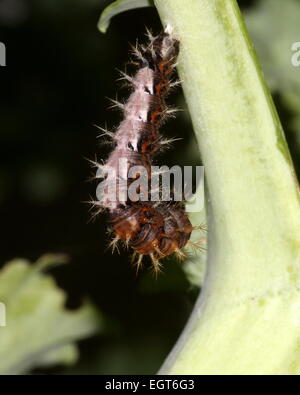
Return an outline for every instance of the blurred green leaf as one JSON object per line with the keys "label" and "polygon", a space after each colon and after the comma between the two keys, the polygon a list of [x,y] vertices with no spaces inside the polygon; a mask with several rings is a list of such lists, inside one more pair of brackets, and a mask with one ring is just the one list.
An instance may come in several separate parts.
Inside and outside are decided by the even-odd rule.
{"label": "blurred green leaf", "polygon": [[300,1],[296,0],[260,0],[256,5],[244,13],[245,18],[248,29],[252,38],[264,71],[269,87],[274,91],[280,92],[284,101],[290,110],[296,113],[300,114],[300,67],[293,66],[292,61],[293,52],[292,47],[293,43],[300,41],[300,31],[299,27],[300,15]]}
{"label": "blurred green leaf", "polygon": [[79,355],[77,347],[73,344],[70,344],[53,350],[48,352],[41,356],[40,360],[39,358],[38,368],[47,367],[58,364],[58,363],[66,365],[73,365],[78,359]]}
{"label": "blurred green leaf", "polygon": [[0,272],[0,300],[6,307],[6,327],[0,327],[0,374],[17,374],[24,373],[35,367],[47,366],[59,363],[68,364],[76,362],[78,354],[75,341],[98,332],[101,328],[101,318],[96,310],[88,303],[76,311],[69,311],[64,307],[66,300],[66,293],[58,288],[54,280],[50,275],[42,271],[65,260],[65,256],[45,255],[35,264],[30,264],[27,260],[17,259],[7,264]]}
{"label": "blurred green leaf", "polygon": [[98,26],[99,30],[103,33],[105,33],[109,27],[110,21],[113,17],[123,12],[133,9],[146,7],[154,5],[152,0],[118,0],[116,1],[115,1],[107,7],[105,9],[102,13],[99,21]]}

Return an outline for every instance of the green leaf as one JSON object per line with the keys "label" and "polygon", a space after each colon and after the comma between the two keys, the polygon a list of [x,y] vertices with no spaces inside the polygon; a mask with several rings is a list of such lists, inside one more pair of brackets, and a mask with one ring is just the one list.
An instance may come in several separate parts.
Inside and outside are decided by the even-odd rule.
{"label": "green leaf", "polygon": [[27,260],[17,259],[7,264],[0,272],[0,301],[6,306],[6,327],[0,327],[0,374],[16,374],[25,373],[36,367],[52,365],[59,363],[68,364],[76,362],[78,355],[77,348],[74,342],[98,332],[101,328],[101,318],[96,310],[88,303],[76,311],[69,311],[65,308],[66,296],[65,292],[58,288],[52,276],[42,271],[65,259],[61,256],[46,255],[35,264],[30,264]]}
{"label": "green leaf", "polygon": [[48,367],[57,364],[72,365],[77,362],[79,355],[77,347],[73,344],[69,344],[53,350],[46,353],[39,359],[39,368],[44,367]]}
{"label": "green leaf", "polygon": [[152,0],[117,0],[111,4],[107,7],[105,9],[102,13],[98,24],[98,27],[101,32],[104,33],[106,32],[109,26],[111,18],[123,12],[133,9],[147,7],[154,5]]}
{"label": "green leaf", "polygon": [[251,35],[256,50],[263,67],[269,87],[273,90],[281,93],[285,102],[290,110],[297,114],[300,114],[300,67],[293,66],[292,61],[292,44],[300,41],[299,21],[300,19],[300,2],[297,0],[285,0],[283,5],[282,0],[260,0],[257,5],[244,13],[246,23]]}

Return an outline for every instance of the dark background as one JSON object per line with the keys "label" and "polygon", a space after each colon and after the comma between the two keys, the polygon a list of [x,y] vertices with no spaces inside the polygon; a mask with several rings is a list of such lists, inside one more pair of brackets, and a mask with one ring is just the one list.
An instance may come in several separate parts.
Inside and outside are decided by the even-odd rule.
{"label": "dark background", "polygon": [[[109,1],[92,0],[0,0],[0,40],[7,46],[7,67],[0,68],[0,200],[1,236],[0,266],[14,257],[25,257],[33,261],[46,252],[61,252],[69,254],[71,261],[69,265],[56,268],[53,272],[60,286],[69,293],[68,306],[75,309],[86,296],[93,301],[104,314],[107,320],[105,333],[81,343],[81,358],[78,365],[71,369],[57,368],[56,373],[155,373],[179,335],[189,315],[199,290],[189,285],[178,263],[167,264],[167,275],[156,281],[146,272],[137,277],[130,266],[128,254],[112,255],[110,250],[105,251],[107,241],[105,217],[101,216],[94,222],[90,222],[89,207],[83,203],[95,194],[96,183],[87,182],[93,171],[85,158],[105,158],[110,147],[98,145],[96,124],[112,126],[117,124],[120,118],[117,112],[108,110],[109,103],[106,97],[122,97],[127,95],[115,82],[119,75],[116,68],[123,69],[128,57],[129,43],[134,43],[138,37],[142,41],[146,25],[159,33],[161,26],[155,9],[142,9],[122,14],[114,19],[106,35],[102,35],[96,28],[101,11]],[[164,157],[164,162],[175,163],[192,164],[196,161],[190,150],[192,143],[192,128],[185,112],[174,121],[168,122],[164,134],[185,138]],[[283,123],[290,117],[275,96]],[[292,139],[292,134],[286,131],[295,160],[299,156]],[[180,89],[169,101],[182,106]],[[242,7],[251,6],[254,1],[238,1]]]}

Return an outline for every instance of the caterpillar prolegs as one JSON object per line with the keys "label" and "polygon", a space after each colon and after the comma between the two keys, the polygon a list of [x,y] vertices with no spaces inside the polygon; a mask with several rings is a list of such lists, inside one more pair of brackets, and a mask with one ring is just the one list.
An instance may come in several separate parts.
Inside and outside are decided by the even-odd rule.
{"label": "caterpillar prolegs", "polygon": [[[154,271],[159,271],[161,259],[174,253],[180,256],[185,256],[181,249],[186,246],[194,229],[182,205],[177,202],[154,201],[150,199],[151,182],[154,176],[152,172],[152,164],[154,156],[166,142],[162,138],[159,133],[160,126],[174,111],[166,106],[165,99],[171,88],[178,83],[172,80],[179,51],[179,42],[172,34],[169,27],[163,32],[154,38],[148,31],[149,42],[147,46],[134,47],[133,51],[138,69],[133,77],[123,74],[123,79],[127,80],[132,87],[132,91],[125,105],[114,101],[115,105],[121,107],[124,117],[114,134],[104,130],[105,134],[112,138],[115,147],[105,164],[98,167],[104,180],[102,184],[102,196],[98,203],[101,208],[108,211],[109,221],[115,236],[111,244],[114,248],[119,241],[123,242],[134,251],[135,263],[140,267],[144,256],[151,256]],[[141,171],[130,174],[133,168],[143,169],[147,177],[147,186],[138,186],[137,191],[141,199],[136,200],[129,197],[127,192],[141,175]],[[111,194],[112,188],[115,194]],[[121,164],[126,162],[126,166]]]}

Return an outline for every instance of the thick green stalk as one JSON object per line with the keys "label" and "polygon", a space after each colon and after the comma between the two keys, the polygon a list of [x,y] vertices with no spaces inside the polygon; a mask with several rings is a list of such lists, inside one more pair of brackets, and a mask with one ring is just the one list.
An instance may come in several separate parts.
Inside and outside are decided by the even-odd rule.
{"label": "thick green stalk", "polygon": [[187,327],[162,368],[161,373],[186,374],[300,374],[300,202],[298,185],[282,129],[270,95],[265,85],[251,44],[249,40],[235,0],[154,0],[164,25],[170,23],[181,43],[179,70],[186,98],[204,163],[210,201],[208,225],[208,273],[203,290]]}

